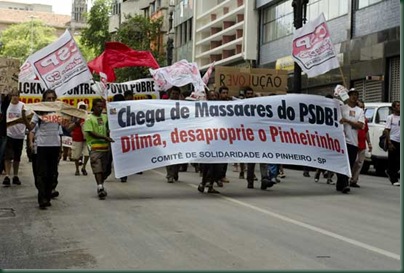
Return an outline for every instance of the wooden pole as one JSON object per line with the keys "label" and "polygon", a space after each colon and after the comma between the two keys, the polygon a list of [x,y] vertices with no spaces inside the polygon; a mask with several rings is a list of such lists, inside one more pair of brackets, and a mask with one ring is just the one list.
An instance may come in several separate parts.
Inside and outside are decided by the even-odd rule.
{"label": "wooden pole", "polygon": [[345,81],[344,75],[342,69],[340,65],[339,68],[341,74],[344,87],[348,89],[348,87]]}

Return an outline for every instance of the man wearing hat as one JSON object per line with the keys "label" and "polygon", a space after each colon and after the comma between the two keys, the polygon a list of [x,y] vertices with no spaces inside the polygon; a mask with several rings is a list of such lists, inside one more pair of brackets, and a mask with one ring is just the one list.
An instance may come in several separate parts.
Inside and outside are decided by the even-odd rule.
{"label": "man wearing hat", "polygon": [[[358,96],[359,98],[359,92],[353,88],[351,88],[348,93],[349,98],[347,100],[345,104],[341,106],[341,110],[342,118],[340,122],[344,127],[345,138],[347,146],[349,162],[351,170],[356,159],[358,148],[358,129],[363,129],[365,120],[364,112],[361,108],[357,106]],[[336,185],[336,190],[347,194],[350,190],[349,183],[349,179],[347,175],[337,174],[338,179]]]}

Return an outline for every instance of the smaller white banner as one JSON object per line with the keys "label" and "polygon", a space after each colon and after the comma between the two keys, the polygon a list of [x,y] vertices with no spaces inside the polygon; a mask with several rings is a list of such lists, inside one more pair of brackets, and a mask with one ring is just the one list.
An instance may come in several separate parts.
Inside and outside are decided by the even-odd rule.
{"label": "smaller white banner", "polygon": [[87,63],[83,57],[75,41],[67,29],[64,34],[51,44],[36,52],[27,59],[20,69],[19,80],[21,82],[37,79],[48,89],[54,89],[59,97],[61,95],[66,91],[73,88],[82,83],[87,82],[92,78],[92,76],[88,68]]}
{"label": "smaller white banner", "polygon": [[337,57],[335,51],[325,19],[323,12],[319,17],[312,21],[310,21],[301,28],[296,30],[293,37],[293,41],[292,56],[295,61],[308,76],[309,77],[314,77],[323,74],[332,69],[339,67],[339,62]]}

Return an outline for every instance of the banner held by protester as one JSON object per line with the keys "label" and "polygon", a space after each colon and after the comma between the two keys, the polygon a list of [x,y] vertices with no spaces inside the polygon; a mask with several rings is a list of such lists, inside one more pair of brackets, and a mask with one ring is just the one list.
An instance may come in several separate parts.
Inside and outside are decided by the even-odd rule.
{"label": "banner held by protester", "polygon": [[73,88],[81,83],[89,81],[92,77],[86,62],[81,53],[74,39],[67,29],[64,34],[58,39],[56,41],[31,55],[21,67],[18,79],[21,82],[38,79],[46,89],[54,89],[59,97],[65,90]]}
{"label": "banner held by protester", "polygon": [[323,12],[315,20],[310,21],[301,28],[297,29],[294,34],[293,37],[292,56],[295,61],[307,75],[309,77],[314,77],[323,74],[332,69],[340,67],[338,59],[336,55],[334,46],[332,42]]}
{"label": "banner held by protester", "polygon": [[303,95],[291,94],[285,95],[270,96],[234,101],[176,101],[172,100],[112,102],[108,103],[108,114],[111,136],[115,141],[112,146],[116,178],[163,166],[190,162],[201,163],[239,162],[248,163],[273,163],[310,166],[350,175],[350,171],[342,127],[339,122],[341,116],[339,103],[335,100],[313,95]]}
{"label": "banner held by protester", "polygon": [[174,86],[184,86],[188,84],[192,84],[195,88],[195,92],[199,92],[204,93],[205,88],[205,84],[202,80],[199,70],[195,62],[191,63],[184,59],[177,62],[170,66],[164,67],[157,69],[149,69],[150,72],[155,82],[155,86],[156,90],[161,91],[165,91]]}

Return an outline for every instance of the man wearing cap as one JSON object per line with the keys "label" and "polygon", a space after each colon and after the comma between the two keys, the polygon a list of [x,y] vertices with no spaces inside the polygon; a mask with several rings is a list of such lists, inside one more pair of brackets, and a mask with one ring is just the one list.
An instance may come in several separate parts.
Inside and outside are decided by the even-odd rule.
{"label": "man wearing cap", "polygon": [[[363,129],[365,120],[364,112],[361,108],[357,106],[358,96],[359,98],[359,92],[353,88],[349,90],[348,95],[349,97],[344,105],[341,106],[341,110],[342,118],[340,122],[344,127],[345,138],[347,146],[349,162],[351,170],[356,159],[358,148],[358,129]],[[336,185],[336,190],[347,194],[350,190],[349,183],[349,179],[347,175],[337,174],[338,179]]]}

